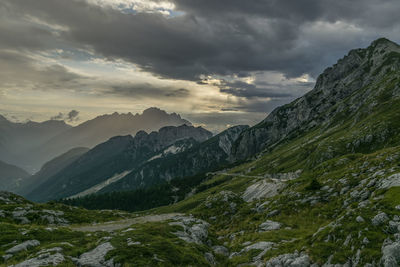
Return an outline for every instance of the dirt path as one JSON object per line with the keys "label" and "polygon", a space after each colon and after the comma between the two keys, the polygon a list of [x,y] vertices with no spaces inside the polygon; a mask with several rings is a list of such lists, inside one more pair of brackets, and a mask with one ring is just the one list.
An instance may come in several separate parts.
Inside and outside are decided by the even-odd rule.
{"label": "dirt path", "polygon": [[126,228],[133,224],[151,222],[157,222],[171,219],[177,216],[184,215],[179,213],[167,213],[169,214],[151,215],[143,216],[135,218],[123,220],[107,222],[103,223],[89,225],[71,226],[70,229],[77,231],[88,232],[105,231],[109,232]]}

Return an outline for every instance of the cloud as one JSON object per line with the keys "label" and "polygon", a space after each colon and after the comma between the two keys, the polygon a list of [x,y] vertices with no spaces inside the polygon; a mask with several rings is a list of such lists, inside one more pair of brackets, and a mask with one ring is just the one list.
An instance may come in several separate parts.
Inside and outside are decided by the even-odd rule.
{"label": "cloud", "polygon": [[79,116],[79,111],[75,110],[72,110],[67,114],[66,119],[66,120],[70,122],[79,120],[78,114]]}
{"label": "cloud", "polygon": [[105,94],[110,94],[120,96],[130,97],[138,99],[149,98],[153,98],[153,97],[169,99],[178,98],[187,98],[190,94],[190,90],[183,88],[178,88],[173,86],[157,85],[149,83],[131,83],[127,82],[129,83],[111,84],[109,86],[105,85],[105,90],[100,93]]}
{"label": "cloud", "polygon": [[241,81],[237,81],[231,82],[223,81],[219,86],[221,92],[230,94],[235,96],[249,98],[285,98],[293,96],[287,93],[281,93],[278,91],[273,90],[269,88],[263,87],[260,88],[253,84],[246,83]]}
{"label": "cloud", "polygon": [[[366,46],[374,39],[383,36],[400,42],[400,18],[398,14],[400,4],[398,0],[298,0],[247,0],[169,0],[164,1],[124,0],[37,0],[33,1],[17,0],[1,0],[0,6],[0,69],[5,70],[0,73],[0,94],[4,98],[10,90],[28,88],[44,91],[53,90],[78,92],[90,105],[97,99],[102,98],[113,107],[118,106],[106,98],[118,98],[148,105],[165,102],[171,106],[178,100],[183,103],[187,112],[197,108],[213,109],[213,116],[252,119],[247,113],[262,114],[292,100],[311,89],[318,74],[334,63],[351,49]],[[109,70],[99,63],[94,74],[84,69],[76,72],[92,58],[102,62],[129,63],[133,70],[125,77],[112,77]],[[211,77],[219,80],[220,84],[210,85],[202,77]],[[198,86],[204,87],[205,94],[199,93]],[[215,86],[215,92],[210,91],[210,86]],[[229,124],[228,119],[219,121]],[[305,82],[300,80],[306,74]],[[72,103],[67,109],[75,107]],[[142,77],[153,77],[147,80]]]}
{"label": "cloud", "polygon": [[61,112],[60,112],[56,115],[50,118],[52,120],[64,120],[68,122],[74,122],[79,121],[79,117],[78,116],[80,112],[76,110],[71,110],[71,111],[65,114]]}
{"label": "cloud", "polygon": [[64,116],[64,114],[60,112],[56,115],[51,117],[50,120],[63,120]]}

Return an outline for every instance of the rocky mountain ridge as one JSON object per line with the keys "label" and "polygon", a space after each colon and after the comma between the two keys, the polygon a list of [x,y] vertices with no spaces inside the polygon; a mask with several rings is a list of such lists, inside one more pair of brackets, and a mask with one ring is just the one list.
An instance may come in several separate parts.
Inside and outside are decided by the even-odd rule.
{"label": "rocky mountain ridge", "polygon": [[[333,66],[326,69],[318,78],[314,89],[302,97],[288,104],[276,109],[261,122],[243,133],[234,146],[232,157],[236,160],[242,160],[252,156],[261,151],[299,132],[307,131],[317,126],[328,128],[341,121],[336,118],[341,115],[350,117],[354,116],[354,120],[360,119],[363,114],[368,114],[370,108],[377,104],[375,102],[380,94],[384,94],[385,85],[390,84],[397,77],[400,66],[400,46],[384,38],[374,41],[367,49],[357,49],[350,51],[348,55],[341,59]],[[399,85],[394,84],[393,96],[400,94]],[[394,74],[390,79],[386,79],[388,71]],[[368,90],[361,90],[367,86],[371,87]]]}

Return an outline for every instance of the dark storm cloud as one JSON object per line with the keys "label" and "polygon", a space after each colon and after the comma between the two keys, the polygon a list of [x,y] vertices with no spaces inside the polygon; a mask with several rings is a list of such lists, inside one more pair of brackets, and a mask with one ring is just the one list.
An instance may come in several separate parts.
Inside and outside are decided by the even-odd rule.
{"label": "dark storm cloud", "polygon": [[[399,0],[340,0],[336,1],[320,0],[304,0],[300,1],[282,0],[261,1],[257,0],[242,1],[238,0],[207,0],[203,1],[191,0],[177,0],[173,1],[184,15],[173,17],[167,17],[154,13],[127,14],[116,10],[97,7],[82,1],[46,0],[25,1],[21,0],[5,0],[6,4],[13,12],[35,16],[54,24],[65,26],[69,31],[61,33],[61,38],[83,46],[88,45],[97,52],[109,58],[120,58],[133,62],[146,70],[164,77],[196,80],[200,74],[228,74],[272,70],[283,72],[288,76],[298,76],[304,73],[316,74],[351,48],[365,45],[380,32],[388,32],[399,24]],[[363,33],[345,32],[341,29],[333,29],[333,35],[323,35],[317,30],[309,35],[315,39],[304,39],[304,32],[316,22],[336,22],[338,21],[352,23],[362,29]]]}
{"label": "dark storm cloud", "polygon": [[75,90],[80,87],[86,78],[70,71],[63,66],[56,64],[45,66],[38,66],[34,58],[31,57],[19,52],[10,50],[4,50],[0,49],[0,75],[0,85],[7,85],[8,87],[12,86],[21,88],[25,87],[29,87],[33,89],[48,90],[61,89],[73,89]]}
{"label": "dark storm cloud", "polygon": [[[109,60],[120,59],[133,63],[140,68],[163,78],[191,80],[203,85],[201,76],[234,77],[244,78],[257,72],[275,71],[289,77],[297,77],[305,73],[315,77],[325,68],[334,63],[351,49],[368,45],[373,39],[384,36],[400,42],[400,4],[398,0],[195,0],[172,0],[180,14],[168,17],[157,13],[122,12],[111,8],[96,6],[82,0],[0,0],[0,69],[8,72],[0,72],[1,84],[12,84],[30,83],[34,88],[43,89],[74,88],[78,90],[90,86],[98,94],[106,94],[140,99],[161,98],[167,101],[180,100],[191,97],[190,88],[179,88],[142,83],[120,83],[88,80],[57,64],[47,68],[38,68],[27,54],[61,48],[72,53],[68,58],[77,59],[82,55],[74,54],[77,49],[90,52],[97,57],[104,57]],[[254,124],[275,108],[294,99],[312,87],[312,83],[272,84],[267,81],[256,80],[250,85],[233,79],[228,81],[224,80],[219,88],[222,93],[237,97],[238,101],[221,105],[209,103],[218,106],[221,112],[202,114],[186,114],[190,120],[217,129],[223,124]],[[63,114],[64,119],[69,116]]]}

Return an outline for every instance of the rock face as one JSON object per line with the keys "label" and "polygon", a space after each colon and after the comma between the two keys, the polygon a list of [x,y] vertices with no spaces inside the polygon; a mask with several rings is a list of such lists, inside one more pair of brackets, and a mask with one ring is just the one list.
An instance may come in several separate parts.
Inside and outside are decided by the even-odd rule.
{"label": "rock face", "polygon": [[[295,137],[298,132],[306,131],[316,126],[323,127],[334,123],[335,116],[346,110],[346,116],[355,116],[359,108],[378,96],[389,82],[384,79],[387,72],[393,70],[399,70],[400,62],[397,58],[400,52],[400,46],[386,39],[380,39],[373,42],[369,48],[352,50],[349,54],[339,61],[332,67],[326,69],[318,78],[314,89],[302,97],[291,103],[278,108],[271,113],[259,124],[243,132],[232,149],[232,158],[239,160],[246,159],[286,138]],[[367,143],[375,138],[382,138],[382,136],[376,137],[372,135],[359,140],[353,144],[349,144],[349,150],[357,150],[361,143]],[[366,92],[360,89],[372,83],[379,84],[381,90],[370,90]],[[398,87],[393,90],[400,91]]]}

